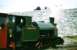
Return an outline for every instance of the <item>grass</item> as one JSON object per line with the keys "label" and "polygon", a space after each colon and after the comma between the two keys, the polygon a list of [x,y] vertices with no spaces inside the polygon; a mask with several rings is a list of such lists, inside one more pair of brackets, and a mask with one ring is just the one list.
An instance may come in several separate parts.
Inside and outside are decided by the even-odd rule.
{"label": "grass", "polygon": [[68,38],[75,40],[77,40],[77,35],[75,36],[65,36]]}

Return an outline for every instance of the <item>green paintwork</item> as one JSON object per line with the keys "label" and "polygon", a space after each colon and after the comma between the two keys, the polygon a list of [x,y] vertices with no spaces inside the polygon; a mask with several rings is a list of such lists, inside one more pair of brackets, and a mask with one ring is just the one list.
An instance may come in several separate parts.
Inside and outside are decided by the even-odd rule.
{"label": "green paintwork", "polygon": [[53,24],[49,22],[48,23],[42,22],[37,22],[38,26],[40,30],[50,30],[54,29],[55,26]]}
{"label": "green paintwork", "polygon": [[25,21],[26,19],[25,24],[25,26],[22,30],[22,36],[21,40],[22,42],[31,41],[37,41],[39,37],[39,32],[37,28],[32,25],[32,17],[30,16],[25,16]]}
{"label": "green paintwork", "polygon": [[23,42],[32,41],[37,41],[39,37],[39,32],[35,27],[31,26],[28,26],[22,30],[22,40]]}

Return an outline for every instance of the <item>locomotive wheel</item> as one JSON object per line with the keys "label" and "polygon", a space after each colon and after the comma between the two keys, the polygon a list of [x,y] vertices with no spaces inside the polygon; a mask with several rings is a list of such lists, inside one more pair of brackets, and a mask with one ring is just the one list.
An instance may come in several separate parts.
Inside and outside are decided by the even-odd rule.
{"label": "locomotive wheel", "polygon": [[51,40],[51,45],[53,48],[57,48],[56,45],[59,45],[64,43],[64,41],[61,37],[57,37]]}
{"label": "locomotive wheel", "polygon": [[61,37],[57,37],[59,38],[56,38],[56,43],[57,45],[65,43],[64,42],[64,41]]}
{"label": "locomotive wheel", "polygon": [[49,46],[53,48],[56,48],[56,40],[54,39],[49,39],[49,44],[50,42]]}
{"label": "locomotive wheel", "polygon": [[37,48],[45,48],[49,47],[50,43],[49,45],[49,40],[47,39],[43,39],[39,41],[35,44],[36,49]]}
{"label": "locomotive wheel", "polygon": [[53,40],[50,45],[52,48],[56,48],[56,44]]}
{"label": "locomotive wheel", "polygon": [[37,43],[36,41],[35,47],[38,48],[43,48],[43,44],[42,41],[38,41]]}
{"label": "locomotive wheel", "polygon": [[44,39],[43,42],[44,48],[48,48],[50,45],[49,39],[47,38],[48,39]]}

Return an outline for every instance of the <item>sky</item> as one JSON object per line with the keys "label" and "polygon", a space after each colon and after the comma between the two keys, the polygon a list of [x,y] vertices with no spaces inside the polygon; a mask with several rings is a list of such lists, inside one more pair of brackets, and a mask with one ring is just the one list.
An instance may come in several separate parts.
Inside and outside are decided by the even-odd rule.
{"label": "sky", "polygon": [[46,6],[50,8],[50,9],[54,11],[60,9],[64,9],[77,8],[77,0],[0,0],[0,12],[18,12],[31,11],[37,7],[38,6],[42,7],[43,8]]}

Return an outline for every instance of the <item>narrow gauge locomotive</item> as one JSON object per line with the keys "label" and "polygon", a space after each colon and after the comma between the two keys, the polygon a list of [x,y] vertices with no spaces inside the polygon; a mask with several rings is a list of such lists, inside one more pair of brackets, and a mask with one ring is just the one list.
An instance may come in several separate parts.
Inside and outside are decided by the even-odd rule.
{"label": "narrow gauge locomotive", "polygon": [[31,48],[29,47],[34,48],[38,48],[51,47],[49,46],[54,47],[56,47],[56,45],[63,44],[64,42],[64,40],[60,37],[58,37],[58,34],[56,24],[54,22],[54,18],[52,17],[50,17],[50,22],[45,23],[44,21],[32,22],[32,17],[30,16],[19,15],[15,15],[11,14],[13,15],[10,14],[0,13],[0,40],[1,38],[0,43],[0,48],[10,48],[8,47],[13,48],[20,48],[18,47],[25,48]]}

